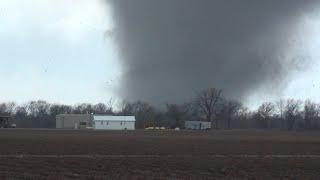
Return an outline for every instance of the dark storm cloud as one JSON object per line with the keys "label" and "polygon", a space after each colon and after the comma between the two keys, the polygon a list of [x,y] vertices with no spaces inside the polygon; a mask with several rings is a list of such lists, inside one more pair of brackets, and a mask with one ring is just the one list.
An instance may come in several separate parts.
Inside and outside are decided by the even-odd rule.
{"label": "dark storm cloud", "polygon": [[130,100],[143,100],[157,104],[168,102],[181,102],[193,96],[195,92],[205,88],[212,87],[223,89],[226,96],[239,99],[243,99],[258,88],[262,87],[271,94],[279,92],[286,84],[287,78],[294,66],[291,61],[284,60],[289,57],[290,49],[294,44],[294,33],[300,17],[305,13],[312,10],[317,1],[287,0],[111,0],[115,23],[115,39],[118,47],[124,74],[121,84],[120,95]]}

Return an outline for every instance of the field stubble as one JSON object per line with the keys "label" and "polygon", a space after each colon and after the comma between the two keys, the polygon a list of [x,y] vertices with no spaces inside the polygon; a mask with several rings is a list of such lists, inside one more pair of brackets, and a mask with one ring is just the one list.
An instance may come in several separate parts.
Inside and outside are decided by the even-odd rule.
{"label": "field stubble", "polygon": [[294,178],[303,179],[317,179],[320,174],[320,132],[291,132],[244,130],[216,131],[199,132],[193,131],[160,131],[156,132],[150,131],[85,131],[63,130],[47,130],[9,129],[0,131],[0,179],[6,179],[104,179],[209,179],[217,179],[221,178],[230,179],[236,178],[243,179],[290,179]]}

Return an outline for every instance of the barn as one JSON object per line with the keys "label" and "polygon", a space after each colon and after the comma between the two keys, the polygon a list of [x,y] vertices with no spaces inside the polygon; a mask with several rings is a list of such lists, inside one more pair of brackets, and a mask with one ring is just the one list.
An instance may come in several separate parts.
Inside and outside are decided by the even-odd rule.
{"label": "barn", "polygon": [[59,129],[85,129],[89,127],[92,127],[92,115],[88,114],[61,114],[56,116],[56,128]]}
{"label": "barn", "polygon": [[201,130],[210,129],[211,127],[211,122],[197,121],[186,121],[185,124],[185,128],[188,129],[197,130]]}
{"label": "barn", "polygon": [[114,116],[98,115],[94,115],[93,118],[93,128],[97,130],[135,130],[135,116]]}

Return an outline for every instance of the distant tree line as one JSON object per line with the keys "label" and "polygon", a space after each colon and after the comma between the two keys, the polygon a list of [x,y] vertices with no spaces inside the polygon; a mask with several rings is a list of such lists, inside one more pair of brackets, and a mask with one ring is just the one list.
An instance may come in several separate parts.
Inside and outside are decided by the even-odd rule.
{"label": "distant tree line", "polygon": [[45,101],[40,100],[38,101],[32,101],[23,105],[17,105],[15,102],[3,103],[0,104],[0,114],[10,114],[14,117],[14,121],[17,125],[17,127],[24,128],[55,128],[55,120],[57,115],[62,114],[87,114],[91,113],[98,114],[113,114],[113,109],[109,104],[99,103],[94,105],[85,103],[76,105],[75,106],[56,104],[51,104]]}
{"label": "distant tree line", "polygon": [[12,102],[0,104],[0,113],[7,113],[13,116],[18,127],[27,128],[55,128],[55,119],[57,114],[92,114],[127,115],[134,115],[136,118],[136,128],[141,129],[148,127],[152,127],[183,128],[185,121],[207,121],[212,123],[212,127],[218,129],[230,129],[235,128],[239,129],[248,128],[273,129],[293,130],[298,129],[305,129],[307,130],[320,129],[320,105],[307,99],[304,103],[300,100],[290,99],[284,100],[282,99],[276,102],[266,102],[260,105],[258,109],[254,111],[250,110],[241,103],[235,100],[228,99],[224,97],[221,90],[213,88],[209,88],[199,92],[195,96],[191,101],[183,104],[166,104],[164,108],[157,108],[145,102],[140,101],[134,102],[124,102],[118,110],[114,110],[114,103],[111,99],[108,103],[89,104],[85,103],[72,106],[68,105],[55,104],[51,104],[45,101],[32,101],[23,105],[18,105]]}

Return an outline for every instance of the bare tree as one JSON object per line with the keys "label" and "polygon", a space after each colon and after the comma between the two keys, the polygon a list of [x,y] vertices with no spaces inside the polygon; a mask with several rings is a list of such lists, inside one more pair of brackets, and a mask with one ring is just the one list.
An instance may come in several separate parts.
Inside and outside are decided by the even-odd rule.
{"label": "bare tree", "polygon": [[50,103],[49,105],[46,101],[39,100],[37,101],[32,101],[27,104],[27,108],[28,114],[34,117],[39,117],[44,115],[49,114]]}
{"label": "bare tree", "polygon": [[183,115],[183,121],[199,121],[203,120],[203,118],[201,114],[203,113],[199,111],[199,109],[198,105],[193,102],[188,102],[190,103],[186,103],[179,105]]}
{"label": "bare tree", "polygon": [[153,128],[156,124],[156,117],[157,115],[156,110],[154,107],[147,103],[139,101],[138,101],[134,103],[129,103],[123,102],[123,104],[120,112],[118,113],[121,115],[134,115],[136,118],[136,127],[139,128],[143,128],[147,126],[153,126]]}
{"label": "bare tree", "polygon": [[277,110],[279,114],[279,116],[281,123],[281,127],[282,129],[285,128],[285,120],[284,116],[285,106],[285,101],[282,99],[280,99],[280,100],[276,102]]}
{"label": "bare tree", "polygon": [[17,106],[15,110],[15,120],[18,126],[21,127],[31,127],[31,123],[29,122],[27,110],[26,106]]}
{"label": "bare tree", "polygon": [[287,123],[287,126],[288,130],[292,130],[294,127],[295,123],[301,114],[300,110],[302,102],[298,100],[290,99],[288,100],[287,100],[285,108],[285,115]]}
{"label": "bare tree", "polygon": [[106,112],[109,113],[113,114],[113,110],[115,102],[116,101],[112,98],[110,98],[107,103],[106,106]]}
{"label": "bare tree", "polygon": [[316,126],[315,123],[319,116],[319,106],[311,101],[310,100],[306,100],[305,102],[304,109],[304,113],[305,127],[306,129],[310,129],[315,128],[312,126]]}
{"label": "bare tree", "polygon": [[70,114],[72,111],[72,107],[67,105],[64,105],[54,104],[50,106],[50,115],[54,118],[57,116],[55,115],[64,114]]}
{"label": "bare tree", "polygon": [[83,103],[81,104],[77,104],[79,105],[74,106],[73,111],[73,113],[78,114],[90,114],[94,112],[94,109],[92,105],[91,104]]}
{"label": "bare tree", "polygon": [[177,127],[182,128],[183,125],[182,124],[183,118],[185,114],[184,110],[182,106],[177,104],[167,104],[166,107],[166,113],[168,117],[172,120],[173,120],[173,127],[175,128]]}
{"label": "bare tree", "polygon": [[9,103],[1,103],[0,106],[0,113],[4,113],[13,114],[15,110],[16,106],[16,103],[12,102],[7,102]]}
{"label": "bare tree", "polygon": [[102,114],[107,112],[107,106],[103,103],[97,103],[99,104],[95,104],[93,107],[95,113],[98,114]]}
{"label": "bare tree", "polygon": [[[214,124],[214,120],[213,118],[216,112],[218,104],[223,101],[222,91],[218,89],[213,88],[209,88],[209,89],[204,90],[197,94],[196,98],[195,103],[198,107],[205,117],[205,120],[212,123],[213,126]],[[218,128],[218,120],[216,120],[215,123],[215,127]]]}
{"label": "bare tree", "polygon": [[54,122],[54,119],[51,118],[49,114],[50,114],[50,108],[51,104],[50,104],[45,101],[40,100],[36,101],[33,101],[29,102],[26,106],[28,114],[28,115],[31,120],[32,127],[42,127],[40,128],[52,127]]}
{"label": "bare tree", "polygon": [[231,123],[233,116],[235,116],[237,112],[241,109],[242,105],[240,102],[231,100],[229,100],[225,102],[225,109],[227,117],[226,116],[226,121],[227,129],[231,129]]}
{"label": "bare tree", "polygon": [[270,127],[270,119],[275,110],[275,108],[274,104],[270,102],[265,102],[267,103],[263,103],[258,109],[258,118],[257,116],[260,125],[261,127],[266,128]]}
{"label": "bare tree", "polygon": [[238,125],[238,127],[245,128],[251,127],[251,124],[250,119],[253,119],[251,118],[252,112],[250,112],[248,108],[244,106],[243,106],[241,107],[240,107],[236,114],[237,122],[239,122]]}

